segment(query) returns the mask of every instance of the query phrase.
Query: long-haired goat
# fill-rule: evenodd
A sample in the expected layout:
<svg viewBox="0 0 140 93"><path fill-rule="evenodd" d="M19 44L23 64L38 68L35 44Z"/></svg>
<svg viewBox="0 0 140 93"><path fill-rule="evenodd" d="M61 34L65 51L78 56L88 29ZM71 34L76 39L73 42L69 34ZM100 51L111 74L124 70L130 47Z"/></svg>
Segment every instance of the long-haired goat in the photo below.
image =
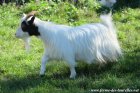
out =
<svg viewBox="0 0 140 93"><path fill-rule="evenodd" d="M65 61L69 64L71 75L70 73L70 78L74 78L76 75L75 67L76 65L76 61L81 60L90 64L91 63L95 63L95 62L99 63L111 61L116 61L119 56L121 55L121 51L117 38L116 32L113 24L112 19L110 14L106 15L101 15L100 17L102 21L101 23L97 23L87 24L75 27L68 26L64 25L60 25L49 22L43 21L38 18L34 16L35 12L32 12L26 15L25 13L23 17L22 17L20 25L18 29L17 28L16 36L17 38L21 38L27 41L30 36L36 36L40 38L44 43L45 47L44 54L42 58L42 62L40 71L40 75L44 75L45 73L46 67L46 63L51 59L60 59Z"/></svg>

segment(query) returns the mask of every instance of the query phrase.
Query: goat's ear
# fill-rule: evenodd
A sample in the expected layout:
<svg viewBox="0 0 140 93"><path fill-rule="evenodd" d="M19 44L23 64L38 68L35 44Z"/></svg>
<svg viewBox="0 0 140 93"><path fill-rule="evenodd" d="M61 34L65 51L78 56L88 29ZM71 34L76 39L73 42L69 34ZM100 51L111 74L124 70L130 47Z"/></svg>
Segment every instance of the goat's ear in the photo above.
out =
<svg viewBox="0 0 140 93"><path fill-rule="evenodd" d="M22 15L22 18L26 16L26 14L24 12Z"/></svg>
<svg viewBox="0 0 140 93"><path fill-rule="evenodd" d="M35 17L36 16L32 16L30 20L28 22L30 25L33 24Z"/></svg>

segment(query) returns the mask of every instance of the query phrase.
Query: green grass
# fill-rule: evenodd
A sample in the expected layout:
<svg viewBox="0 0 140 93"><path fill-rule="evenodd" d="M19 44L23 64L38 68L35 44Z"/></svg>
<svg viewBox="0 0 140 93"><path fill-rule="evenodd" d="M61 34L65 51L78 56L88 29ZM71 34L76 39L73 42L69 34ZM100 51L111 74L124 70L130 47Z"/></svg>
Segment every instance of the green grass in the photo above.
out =
<svg viewBox="0 0 140 93"><path fill-rule="evenodd" d="M16 38L14 35L19 24L22 13L24 12L26 13L32 10L36 10L39 11L38 17L43 20L49 20L57 23L70 25L75 26L87 23L95 22L99 22L99 13L95 12L101 7L97 5L91 7L87 6L81 7L76 7L68 3L48 4L41 3L41 5L35 5L34 3L30 3L18 8L12 4L0 6L0 61L0 93L59 93L90 93L92 89L119 89L117 88L124 89L128 88L135 89L140 89L140 30L140 9L138 8L133 9L129 7L125 7L122 9L114 10L113 17L116 27L118 30L117 34L123 51L123 57L117 63L113 64L107 64L104 66L99 68L99 66L94 64L90 65L83 63L78 63L78 66L76 67L77 73L77 77L73 80L69 79L69 68L65 62L60 62L54 61L47 63L46 76L42 78L39 75L40 65L41 61L41 57L43 53L43 43L38 39L32 36L31 49L30 53L26 53L24 46L23 41Z"/></svg>

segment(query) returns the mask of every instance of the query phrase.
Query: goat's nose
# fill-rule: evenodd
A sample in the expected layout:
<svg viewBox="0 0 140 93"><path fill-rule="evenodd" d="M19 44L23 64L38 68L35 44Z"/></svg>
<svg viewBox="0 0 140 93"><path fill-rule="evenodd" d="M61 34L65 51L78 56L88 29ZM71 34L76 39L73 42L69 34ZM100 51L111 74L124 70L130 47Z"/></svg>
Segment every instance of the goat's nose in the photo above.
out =
<svg viewBox="0 0 140 93"><path fill-rule="evenodd" d="M17 37L17 34L15 32L15 37Z"/></svg>

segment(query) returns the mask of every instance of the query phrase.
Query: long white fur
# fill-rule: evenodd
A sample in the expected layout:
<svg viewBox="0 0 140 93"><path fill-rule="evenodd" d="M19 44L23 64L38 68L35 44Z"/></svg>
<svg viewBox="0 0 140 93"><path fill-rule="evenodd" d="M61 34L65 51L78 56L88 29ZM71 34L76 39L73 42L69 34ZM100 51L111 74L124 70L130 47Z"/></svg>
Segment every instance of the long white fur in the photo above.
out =
<svg viewBox="0 0 140 93"><path fill-rule="evenodd" d="M40 75L44 75L45 73L46 67L46 63L51 59L60 59L64 60L69 64L71 73L70 78L74 78L76 75L75 67L76 65L76 61L81 60L90 64L95 62L100 63L111 61L117 61L118 57L122 55L121 51L120 46L118 42L116 33L114 25L112 21L111 15L110 14L108 15L101 15L100 17L102 21L101 23L97 23L87 24L75 27L68 26L64 25L55 24L50 22L43 21L37 18L36 17L34 22L37 27L38 25L39 33L42 34L38 37L44 42L45 47L44 54L42 58L42 63L40 73ZM24 38L21 36L29 37L29 35L28 34L23 32L20 27L19 28L16 33L16 36L19 38ZM24 20L24 17L21 19Z"/></svg>

